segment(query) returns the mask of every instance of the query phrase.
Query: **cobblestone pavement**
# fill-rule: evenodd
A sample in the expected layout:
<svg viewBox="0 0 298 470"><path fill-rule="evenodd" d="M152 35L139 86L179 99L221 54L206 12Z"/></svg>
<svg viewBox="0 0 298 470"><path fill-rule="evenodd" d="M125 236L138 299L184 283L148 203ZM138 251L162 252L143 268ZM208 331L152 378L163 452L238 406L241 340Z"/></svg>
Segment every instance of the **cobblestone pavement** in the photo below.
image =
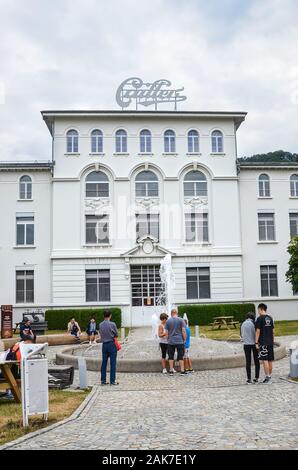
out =
<svg viewBox="0 0 298 470"><path fill-rule="evenodd" d="M118 378L120 383L118 387L98 387L93 400L87 406L79 418L16 445L11 449L181 449L298 449L298 412L297 407L298 385L285 381L289 368L289 357L274 363L273 385L245 385L245 372L241 368L211 371L201 371L184 377L178 376L171 377L160 374L119 374ZM95 372L88 372L89 384L98 384L99 374ZM288 344L292 337L283 340Z"/></svg>

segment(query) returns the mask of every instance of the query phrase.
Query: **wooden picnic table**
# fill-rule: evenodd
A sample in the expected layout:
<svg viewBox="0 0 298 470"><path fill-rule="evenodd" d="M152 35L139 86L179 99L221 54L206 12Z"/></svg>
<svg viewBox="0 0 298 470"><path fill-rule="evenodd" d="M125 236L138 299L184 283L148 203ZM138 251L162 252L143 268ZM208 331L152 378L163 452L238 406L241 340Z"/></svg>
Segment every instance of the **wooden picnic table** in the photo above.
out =
<svg viewBox="0 0 298 470"><path fill-rule="evenodd" d="M17 361L6 361L2 363L0 363L0 369L3 375L4 379L0 379L0 386L1 388L5 387L11 389L13 395L15 400L17 403L21 403L21 392L20 385L21 381L20 380L15 378L11 370L12 365L15 364L19 364L19 362Z"/></svg>
<svg viewBox="0 0 298 470"><path fill-rule="evenodd" d="M231 329L228 327L232 326L235 328L239 323L238 321L234 321L234 317L232 316L217 316L219 317L214 317L213 322L209 325L212 326L212 330L216 328L220 330L222 326L224 326L228 329Z"/></svg>

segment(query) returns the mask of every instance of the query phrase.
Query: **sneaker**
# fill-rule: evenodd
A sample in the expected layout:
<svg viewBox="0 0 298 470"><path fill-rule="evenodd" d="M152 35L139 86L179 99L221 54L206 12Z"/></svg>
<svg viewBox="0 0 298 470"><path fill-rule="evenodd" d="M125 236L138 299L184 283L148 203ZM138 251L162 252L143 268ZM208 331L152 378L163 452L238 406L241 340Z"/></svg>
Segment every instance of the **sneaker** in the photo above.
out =
<svg viewBox="0 0 298 470"><path fill-rule="evenodd" d="M174 376L174 372L173 371L169 371L169 373L167 373L171 376Z"/></svg>
<svg viewBox="0 0 298 470"><path fill-rule="evenodd" d="M188 375L188 373L185 369L185 371L182 372L181 370L180 374L182 376Z"/></svg>
<svg viewBox="0 0 298 470"><path fill-rule="evenodd" d="M262 383L265 384L272 384L272 382L271 377L265 377L265 378Z"/></svg>
<svg viewBox="0 0 298 470"><path fill-rule="evenodd" d="M258 378L254 378L256 379L253 379L253 383L255 384L259 383L259 379Z"/></svg>
<svg viewBox="0 0 298 470"><path fill-rule="evenodd" d="M167 374L168 373L166 368L165 367L162 371L162 374Z"/></svg>
<svg viewBox="0 0 298 470"><path fill-rule="evenodd" d="M246 382L246 384L252 384L251 378L250 380L249 378Z"/></svg>
<svg viewBox="0 0 298 470"><path fill-rule="evenodd" d="M101 384L102 386L107 385L109 384L106 382L101 382Z"/></svg>
<svg viewBox="0 0 298 470"><path fill-rule="evenodd" d="M111 386L115 386L119 385L119 382L111 382L110 384Z"/></svg>
<svg viewBox="0 0 298 470"><path fill-rule="evenodd" d="M194 369L188 369L189 374L190 373L194 373Z"/></svg>

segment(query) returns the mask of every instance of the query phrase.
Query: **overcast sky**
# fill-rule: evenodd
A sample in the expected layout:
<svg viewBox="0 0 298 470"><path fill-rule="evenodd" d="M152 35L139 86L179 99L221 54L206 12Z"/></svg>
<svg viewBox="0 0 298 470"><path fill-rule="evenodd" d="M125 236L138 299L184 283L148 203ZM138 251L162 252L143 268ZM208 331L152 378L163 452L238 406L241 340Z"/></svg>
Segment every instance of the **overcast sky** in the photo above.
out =
<svg viewBox="0 0 298 470"><path fill-rule="evenodd" d="M175 87L184 86L187 99L178 109L248 111L247 119L238 132L238 156L281 149L298 153L298 0L54 0L0 0L0 160L50 159L50 136L40 116L40 109L117 109L114 92L121 81L129 76L139 76L148 82L162 77L170 79Z"/></svg>

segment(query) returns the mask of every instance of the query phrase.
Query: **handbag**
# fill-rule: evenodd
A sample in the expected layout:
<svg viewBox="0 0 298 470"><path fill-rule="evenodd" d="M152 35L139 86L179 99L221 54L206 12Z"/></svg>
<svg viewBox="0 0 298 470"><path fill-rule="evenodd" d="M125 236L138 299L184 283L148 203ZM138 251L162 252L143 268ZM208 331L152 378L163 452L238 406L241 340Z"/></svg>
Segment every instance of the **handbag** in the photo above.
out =
<svg viewBox="0 0 298 470"><path fill-rule="evenodd" d="M122 347L120 343L116 337L114 338L114 342L116 346L117 351L120 351Z"/></svg>

